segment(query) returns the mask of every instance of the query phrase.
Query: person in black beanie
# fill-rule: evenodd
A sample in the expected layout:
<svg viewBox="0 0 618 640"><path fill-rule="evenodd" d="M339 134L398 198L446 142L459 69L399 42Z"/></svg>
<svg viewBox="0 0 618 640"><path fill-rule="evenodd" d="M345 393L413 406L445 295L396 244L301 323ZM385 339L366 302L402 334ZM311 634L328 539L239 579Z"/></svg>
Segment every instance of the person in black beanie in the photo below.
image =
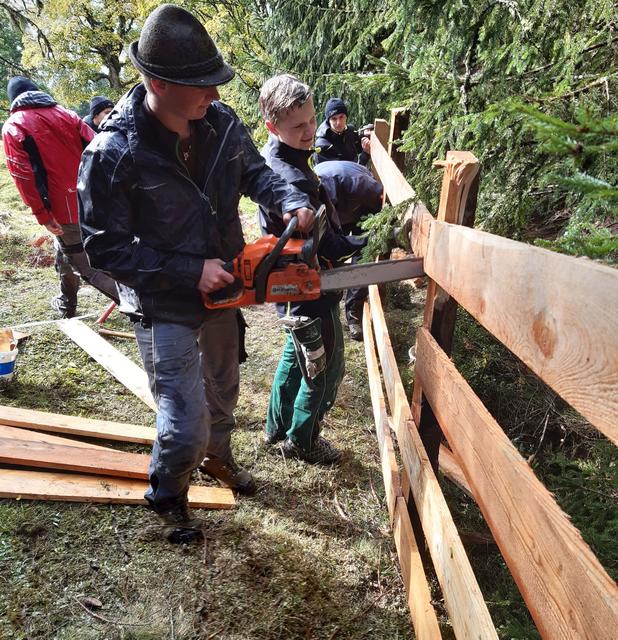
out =
<svg viewBox="0 0 618 640"><path fill-rule="evenodd" d="M84 118L84 122L97 133L99 133L99 126L108 114L113 110L114 104L110 99L104 96L94 96L90 101L90 113Z"/></svg>
<svg viewBox="0 0 618 640"><path fill-rule="evenodd" d="M332 98L327 101L325 112L325 118L316 133L314 164L332 160L346 160L366 165L370 157L370 141L368 137L361 137L352 126L347 123L348 112L346 103L340 98Z"/></svg>

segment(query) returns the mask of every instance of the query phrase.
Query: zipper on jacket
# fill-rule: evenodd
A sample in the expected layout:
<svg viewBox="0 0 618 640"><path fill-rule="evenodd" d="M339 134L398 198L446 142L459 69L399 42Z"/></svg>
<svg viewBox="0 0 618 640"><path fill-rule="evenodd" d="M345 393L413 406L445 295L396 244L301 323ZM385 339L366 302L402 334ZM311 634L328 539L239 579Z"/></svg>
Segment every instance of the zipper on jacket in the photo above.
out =
<svg viewBox="0 0 618 640"><path fill-rule="evenodd" d="M226 129L225 133L210 171L205 181L203 190L205 194L205 192L209 181L215 169L217 163L219 159L228 136L230 131L234 124L234 120L232 120Z"/></svg>

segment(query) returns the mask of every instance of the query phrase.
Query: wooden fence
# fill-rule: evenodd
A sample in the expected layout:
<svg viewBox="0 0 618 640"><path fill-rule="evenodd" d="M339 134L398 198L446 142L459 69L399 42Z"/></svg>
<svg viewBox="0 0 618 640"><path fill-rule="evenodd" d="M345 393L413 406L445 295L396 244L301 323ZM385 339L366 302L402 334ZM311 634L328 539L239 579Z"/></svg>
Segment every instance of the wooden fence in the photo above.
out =
<svg viewBox="0 0 618 640"><path fill-rule="evenodd" d="M468 152L448 152L446 160L436 163L444 172L439 209L435 219L419 201L406 212L414 254L422 257L429 280L423 325L417 332L415 381L410 403L396 366L377 287L371 287L364 317L365 350L388 507L416 638L441 638L418 544L427 546L455 635L459 639L498 638L497 633L436 477L437 466L475 498L543 639L609 640L618 637L618 589L568 518L449 359L457 305L461 305L542 379L614 443L618 445L618 271L583 258L573 258L476 230L472 227L479 181L478 160ZM400 110L395 110L390 127L385 120L376 120L372 143L372 162L392 205L416 196L400 170L401 157L392 158L393 142L400 134ZM403 468L395 455L394 435Z"/></svg>

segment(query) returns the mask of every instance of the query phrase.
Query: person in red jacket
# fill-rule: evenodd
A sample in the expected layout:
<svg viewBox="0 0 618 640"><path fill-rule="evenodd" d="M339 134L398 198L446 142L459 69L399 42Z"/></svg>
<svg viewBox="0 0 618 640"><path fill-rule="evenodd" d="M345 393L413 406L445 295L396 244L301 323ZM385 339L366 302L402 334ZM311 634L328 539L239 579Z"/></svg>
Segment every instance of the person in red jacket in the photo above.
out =
<svg viewBox="0 0 618 640"><path fill-rule="evenodd" d="M61 294L52 299L52 307L63 317L69 318L75 315L80 280L75 271L87 282L118 303L118 295L115 281L103 272L91 268L83 248L78 220L77 177L82 151L95 134L75 113L59 106L48 93L40 91L34 82L22 76L15 76L8 81L7 92L10 102L10 116L1 129L7 166L24 203L29 207L39 223L56 237L56 269L59 275Z"/></svg>

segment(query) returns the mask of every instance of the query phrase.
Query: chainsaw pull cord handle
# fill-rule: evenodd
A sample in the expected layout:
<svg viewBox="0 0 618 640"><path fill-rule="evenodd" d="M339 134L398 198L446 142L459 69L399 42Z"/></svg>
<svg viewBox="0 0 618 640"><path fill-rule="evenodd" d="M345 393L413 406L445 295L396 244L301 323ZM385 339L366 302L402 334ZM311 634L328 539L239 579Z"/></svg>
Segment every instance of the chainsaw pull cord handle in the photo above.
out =
<svg viewBox="0 0 618 640"><path fill-rule="evenodd" d="M254 279L255 283L256 299L256 303L264 303L266 295L266 287L268 276L287 242L295 231L298 225L298 218L293 216L271 252L258 266L255 271Z"/></svg>

